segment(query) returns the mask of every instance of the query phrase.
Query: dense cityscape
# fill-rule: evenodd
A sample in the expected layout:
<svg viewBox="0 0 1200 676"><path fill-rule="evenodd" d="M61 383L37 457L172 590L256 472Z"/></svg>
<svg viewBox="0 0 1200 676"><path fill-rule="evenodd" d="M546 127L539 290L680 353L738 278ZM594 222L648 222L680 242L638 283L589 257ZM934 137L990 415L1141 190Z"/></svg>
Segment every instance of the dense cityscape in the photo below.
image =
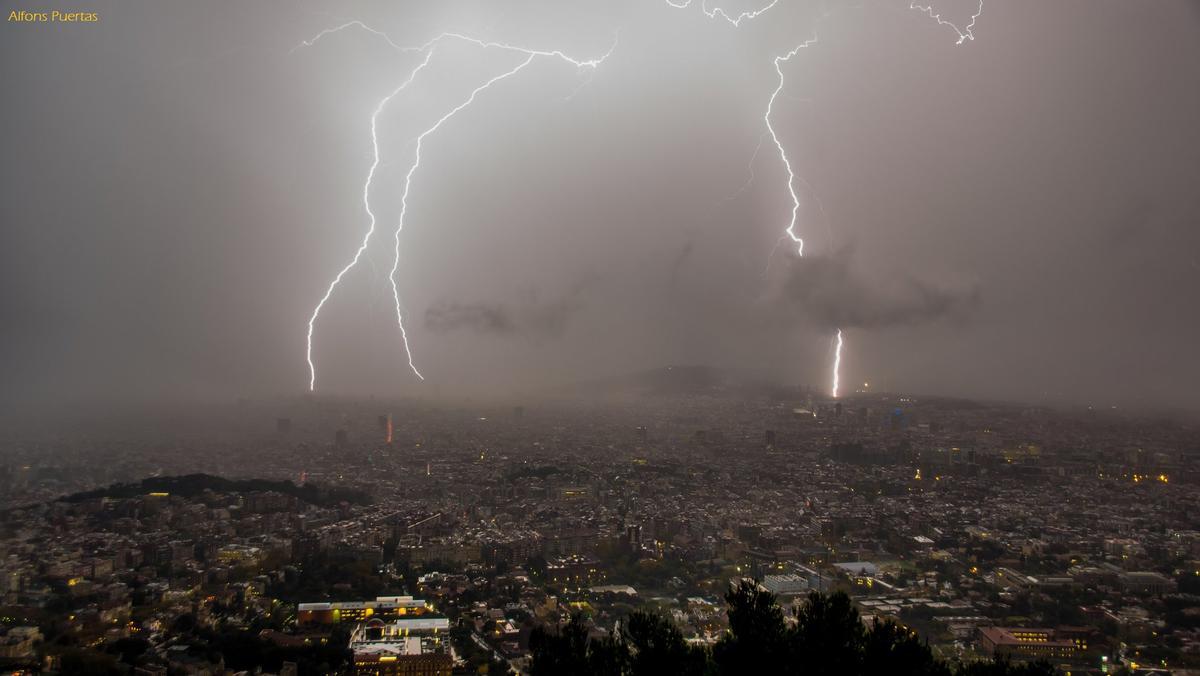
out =
<svg viewBox="0 0 1200 676"><path fill-rule="evenodd" d="M638 0L214 1L82 0L78 7L13 3L0 26L0 78L4 94L0 208L0 676L1200 676L1200 132L1200 0Z"/></svg>
<svg viewBox="0 0 1200 676"><path fill-rule="evenodd" d="M0 457L0 580L0 659L13 673L270 674L353 673L538 673L530 639L582 623L591 642L619 635L638 612L666 619L692 648L709 651L730 631L726 595L745 580L777 601L789 623L812 597L848 594L864 627L888 620L915 633L936 659L954 667L991 660L1048 665L1062 673L1200 673L1200 435L1195 419L1120 410L989 403L861 391L833 400L808 388L737 384L707 369L675 368L596 388L522 403L385 401L324 398L254 401L140 418L124 412L50 432L52 424L17 426Z"/></svg>

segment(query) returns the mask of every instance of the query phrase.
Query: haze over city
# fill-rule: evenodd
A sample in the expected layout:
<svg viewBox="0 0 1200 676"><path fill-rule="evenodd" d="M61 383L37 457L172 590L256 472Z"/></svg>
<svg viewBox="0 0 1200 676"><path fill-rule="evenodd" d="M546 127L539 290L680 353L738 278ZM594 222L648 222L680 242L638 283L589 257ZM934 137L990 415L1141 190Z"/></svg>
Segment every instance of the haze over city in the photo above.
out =
<svg viewBox="0 0 1200 676"><path fill-rule="evenodd" d="M0 37L0 158L0 673L135 676L742 676L1200 676L1200 224L1200 7L1195 0L727 0L295 2L100 0L83 7L5 6Z"/></svg>

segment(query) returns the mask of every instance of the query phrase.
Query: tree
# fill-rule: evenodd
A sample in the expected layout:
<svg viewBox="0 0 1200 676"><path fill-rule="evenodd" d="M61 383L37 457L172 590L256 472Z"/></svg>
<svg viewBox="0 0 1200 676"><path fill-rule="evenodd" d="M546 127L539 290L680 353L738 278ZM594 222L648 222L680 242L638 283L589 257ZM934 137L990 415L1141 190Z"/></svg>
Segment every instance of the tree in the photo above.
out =
<svg viewBox="0 0 1200 676"><path fill-rule="evenodd" d="M1060 673L1051 665L1045 662L1038 662L1015 665L1002 658L998 658L987 662L978 662L962 666L955 672L955 676L1056 676Z"/></svg>
<svg viewBox="0 0 1200 676"><path fill-rule="evenodd" d="M530 669L532 676L547 676L563 674L572 674L602 676L622 674L624 665L617 646L619 642L615 639L594 642L589 651L588 630L582 615L577 613L555 634L541 627L535 628L530 637L530 648L532 655Z"/></svg>
<svg viewBox="0 0 1200 676"><path fill-rule="evenodd" d="M726 594L730 631L714 647L713 658L718 671L726 674L749 673L784 673L788 655L785 640L785 629L782 612L773 594L760 588L755 581L743 580Z"/></svg>
<svg viewBox="0 0 1200 676"><path fill-rule="evenodd" d="M796 624L788 636L789 663L791 671L819 676L854 673L861 668L866 632L858 613L849 597L843 591L828 595L811 592L806 602L796 613Z"/></svg>
<svg viewBox="0 0 1200 676"><path fill-rule="evenodd" d="M615 635L589 641L587 627L581 615L576 615L555 634L538 627L530 638L533 676L576 674L588 676L647 676L667 673L699 676L703 674L797 674L801 676L872 676L878 674L906 676L1053 676L1058 673L1049 663L1014 664L1002 659L964 665L954 670L938 659L915 632L890 620L874 622L867 628L845 592L826 595L813 591L796 613L794 625L789 629L774 595L745 579L727 593L729 630L711 651L688 646L680 631L663 615L636 610Z"/></svg>
<svg viewBox="0 0 1200 676"><path fill-rule="evenodd" d="M880 673L894 674L898 676L950 676L950 670L947 666L936 659L927 645L918 639L915 633L890 620L882 621L877 620L866 633L863 654L862 671L869 674Z"/></svg>
<svg viewBox="0 0 1200 676"><path fill-rule="evenodd" d="M688 646L678 628L667 618L656 613L638 611L631 614L621 632L629 655L629 673L635 676L664 674L668 673L699 676L705 672L708 656L705 650Z"/></svg>

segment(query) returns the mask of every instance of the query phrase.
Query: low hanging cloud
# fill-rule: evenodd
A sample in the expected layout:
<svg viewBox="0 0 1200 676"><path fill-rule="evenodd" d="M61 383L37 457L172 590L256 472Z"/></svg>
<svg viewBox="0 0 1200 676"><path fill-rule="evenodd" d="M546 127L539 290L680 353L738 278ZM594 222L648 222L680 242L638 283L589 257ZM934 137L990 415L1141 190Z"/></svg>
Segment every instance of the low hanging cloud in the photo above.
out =
<svg viewBox="0 0 1200 676"><path fill-rule="evenodd" d="M832 256L795 258L791 259L773 299L774 303L784 305L789 315L798 315L830 328L855 328L874 329L922 324L941 320L966 321L980 303L980 290L976 285L963 288L938 287L911 276L884 280L870 280L854 271L851 264L852 250L846 249Z"/></svg>
<svg viewBox="0 0 1200 676"><path fill-rule="evenodd" d="M482 301L469 303L446 301L439 301L425 310L425 325L431 332L443 334L460 331L468 331L482 335L507 336L523 336L535 338L557 338L564 334L571 318L582 306L578 298L583 287L578 287L566 296L547 302L541 302L535 293L515 304Z"/></svg>

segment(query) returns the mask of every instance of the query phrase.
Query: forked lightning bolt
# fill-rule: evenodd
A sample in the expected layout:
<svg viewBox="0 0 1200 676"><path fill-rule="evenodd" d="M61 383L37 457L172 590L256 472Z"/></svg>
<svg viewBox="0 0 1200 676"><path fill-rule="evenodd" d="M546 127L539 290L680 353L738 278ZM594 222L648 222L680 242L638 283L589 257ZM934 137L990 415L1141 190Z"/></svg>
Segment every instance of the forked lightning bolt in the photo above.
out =
<svg viewBox="0 0 1200 676"><path fill-rule="evenodd" d="M479 93L493 84L518 72L530 63L538 55L530 54L526 59L513 69L491 79L471 92L467 100L457 106L417 137L416 144L415 160L406 175L401 200L401 210L397 227L394 232L394 251L393 264L389 274L389 278L394 297L396 314L410 369L423 381L424 378L414 364L404 327L399 292L396 280L400 255L400 235L403 228L412 178L420 164L422 144L425 138L439 128L442 124L456 113L470 105Z"/></svg>
<svg viewBox="0 0 1200 676"><path fill-rule="evenodd" d="M380 161L380 155L377 131L377 120L380 113L390 100L406 88L429 62L432 56L432 51L428 51L419 65L414 68L407 79L380 102L371 116L371 135L373 151L373 160L367 175L363 190L363 204L369 218L369 227L351 261L339 271L314 309L308 324L306 357L310 372L310 391L314 389L316 376L315 365L312 359L312 346L314 326L322 308L344 276L357 264L368 245L376 227L376 218L370 204L369 194L372 182Z"/></svg>
<svg viewBox="0 0 1200 676"><path fill-rule="evenodd" d="M815 36L785 54L774 58L774 67L778 76L778 84L770 96L764 116L764 122L769 133L778 150L787 174L787 186L792 202L790 221L784 233L797 245L797 255L803 256L804 240L796 234L795 229L800 203L795 188L795 175L785 150L771 122L771 115L775 101L785 84L784 74L781 65L792 59L800 50L818 42Z"/></svg>
<svg viewBox="0 0 1200 676"><path fill-rule="evenodd" d="M954 30L958 37L956 44L962 44L966 41L975 39L973 31L976 22L983 12L984 8L984 0L980 0L976 11L971 17L970 22L961 30L955 23L942 19L941 14L935 12L932 6L926 5L927 6L918 5L915 1L910 3L910 9L917 10L925 14L936 21L940 25L947 26Z"/></svg>
<svg viewBox="0 0 1200 676"><path fill-rule="evenodd" d="M480 40L456 33L443 33L417 47L401 46L384 33L356 20L320 32L312 38L303 42L292 50L311 46L324 37L348 28L359 28L386 41L390 46L402 52L423 52L424 58L403 83L380 102L371 117L371 131L374 156L363 190L363 202L369 218L369 227L352 259L336 276L315 308L308 324L306 357L310 373L310 391L315 390L316 370L312 355L312 344L315 323L322 308L344 276L357 264L368 245L376 227L376 218L370 206L369 194L374 175L380 161L377 133L377 121L379 114L390 100L406 88L431 59L436 44L447 39L461 40L484 48L496 48L526 54L527 58L511 70L492 78L473 90L466 100L452 109L417 137L415 159L405 177L398 223L394 232L393 263L389 277L394 298L398 324L409 367L419 379L425 378L415 366L404 325L396 276L399 264L399 245L413 176L420 164L423 140L451 117L471 104L480 93L495 83L517 73L539 56L550 56L559 58L578 68L595 68L611 54L616 44L598 58L583 60L573 58L560 51L537 50L520 47L505 43Z"/></svg>
<svg viewBox="0 0 1200 676"><path fill-rule="evenodd" d="M376 228L376 217L370 206L370 190L380 159L377 131L378 116L390 101L407 87L430 61L434 46L446 39L460 40L485 48L496 48L524 53L528 57L514 68L489 80L472 91L467 99L452 109L417 137L415 158L405 177L399 219L394 233L393 264L389 276L394 298L398 324L410 369L420 378L425 379L414 364L403 322L399 292L396 279L399 263L399 245L413 176L420 164L423 140L451 117L473 103L478 94L497 82L516 74L539 56L553 56L579 68L595 68L611 54L615 46L602 56L588 60L575 59L559 51L534 50L503 43L486 41L451 32L443 33L418 46L402 46L380 31L356 20L321 31L292 50L310 46L328 35L350 28L358 28L382 39L399 52L424 52L424 58L410 73L403 83L379 102L371 117L373 159L363 189L363 203L369 219L369 227L351 261L339 271L314 309L308 324L306 357L310 372L310 390L315 390L316 370L312 357L313 328L322 308L342 279L358 262L365 251ZM779 82L769 98L764 116L765 125L778 151L787 174L787 185L792 204L789 222L775 249L786 237L795 244L798 257L804 254L804 240L795 232L800 204L795 188L796 177L786 151L771 122L774 103L786 83L782 66L802 49L816 42L814 37L773 60ZM973 28L983 12L984 0L979 0L978 8L964 28L944 19L930 6L920 5L912 0L909 7L927 15L939 24L952 28L958 37L956 45L975 39ZM775 6L779 0L772 0L761 8L732 16L719 7L710 10L705 0L701 1L701 12L710 19L719 18L736 27L763 14ZM839 392L841 359L843 344L842 330L838 329L836 335L831 394L836 398ZM693 0L665 0L672 8L683 9L691 6Z"/></svg>
<svg viewBox="0 0 1200 676"><path fill-rule="evenodd" d="M739 26L743 20L753 19L769 10L777 4L779 0L772 0L770 3L757 10L743 12L735 17L731 17L721 8L708 9L706 1L702 1L701 6L701 10L708 18L713 19L720 17L735 27ZM683 9L691 6L692 0L683 0L679 3L672 0L666 0L667 4L678 9Z"/></svg>
<svg viewBox="0 0 1200 676"><path fill-rule="evenodd" d="M778 76L778 84L769 98L764 118L767 129L779 152L780 157L787 174L787 186L792 202L790 219L784 235L796 245L797 255L802 257L804 252L804 240L795 231L800 203L795 187L796 178L789 158L771 122L771 115L775 101L785 85L785 77L781 66L802 50L818 41L815 36L785 54L774 58L773 64ZM841 356L843 344L842 331L838 329L836 335L834 362L832 372L831 396L837 399L839 391Z"/></svg>

